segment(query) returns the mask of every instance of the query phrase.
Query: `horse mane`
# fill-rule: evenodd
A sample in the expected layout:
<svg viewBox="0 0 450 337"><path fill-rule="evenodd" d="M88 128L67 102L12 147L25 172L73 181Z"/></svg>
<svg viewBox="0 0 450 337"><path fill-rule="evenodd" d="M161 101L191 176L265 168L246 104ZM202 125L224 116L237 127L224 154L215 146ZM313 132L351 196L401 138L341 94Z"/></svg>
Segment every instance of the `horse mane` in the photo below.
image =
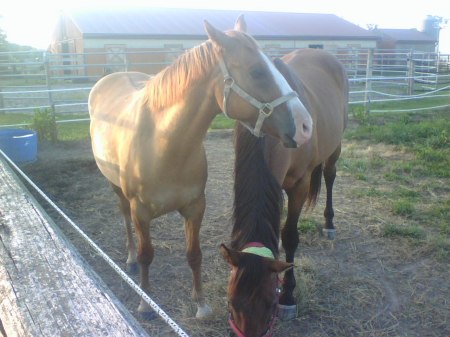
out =
<svg viewBox="0 0 450 337"><path fill-rule="evenodd" d="M179 101L191 84L204 76L217 62L219 52L209 40L197 46L188 50L177 58L175 62L164 69L153 77L146 85L146 101L151 111L158 111Z"/></svg>
<svg viewBox="0 0 450 337"><path fill-rule="evenodd" d="M235 170L233 224L231 243L231 249L242 250L245 245L250 242L260 242L273 251L274 257L278 257L278 248L280 220L283 202L283 196L281 187L272 174L266 162L264 153L265 139L255 137L238 122L235 129Z"/></svg>

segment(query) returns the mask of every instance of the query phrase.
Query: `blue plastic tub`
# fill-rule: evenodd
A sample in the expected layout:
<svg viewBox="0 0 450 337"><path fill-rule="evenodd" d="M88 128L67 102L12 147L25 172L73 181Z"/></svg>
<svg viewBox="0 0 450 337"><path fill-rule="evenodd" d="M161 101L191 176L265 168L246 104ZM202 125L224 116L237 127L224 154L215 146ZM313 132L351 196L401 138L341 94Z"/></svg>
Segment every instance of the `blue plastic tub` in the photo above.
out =
<svg viewBox="0 0 450 337"><path fill-rule="evenodd" d="M13 162L18 163L22 163L35 161L37 157L37 136L36 132L31 130L17 129L0 129L0 148Z"/></svg>

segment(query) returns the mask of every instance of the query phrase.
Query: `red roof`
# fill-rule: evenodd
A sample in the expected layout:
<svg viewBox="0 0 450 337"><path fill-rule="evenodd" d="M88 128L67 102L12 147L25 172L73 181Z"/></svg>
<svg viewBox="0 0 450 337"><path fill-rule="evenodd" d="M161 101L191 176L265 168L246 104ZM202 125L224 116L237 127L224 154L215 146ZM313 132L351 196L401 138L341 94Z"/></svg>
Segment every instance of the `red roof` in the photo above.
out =
<svg viewBox="0 0 450 337"><path fill-rule="evenodd" d="M203 25L205 19L221 30L231 29L235 21L240 14L244 14L250 34L256 38L264 39L303 39L310 38L333 39L366 39L375 40L379 38L373 33L332 14L317 14L272 12L217 10L179 9L131 8L124 9L107 9L92 11L74 12L69 15L82 32L85 37L169 37L205 38L206 34Z"/></svg>

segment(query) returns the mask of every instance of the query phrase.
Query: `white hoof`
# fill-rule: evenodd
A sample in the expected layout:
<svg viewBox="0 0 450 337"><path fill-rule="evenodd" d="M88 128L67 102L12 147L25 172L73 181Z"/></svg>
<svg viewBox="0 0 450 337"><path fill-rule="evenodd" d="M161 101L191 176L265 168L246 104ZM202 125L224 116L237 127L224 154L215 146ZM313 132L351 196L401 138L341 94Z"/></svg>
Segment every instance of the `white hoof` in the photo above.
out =
<svg viewBox="0 0 450 337"><path fill-rule="evenodd" d="M325 235L328 240L334 240L336 237L336 229L328 229L324 228L323 231L324 237Z"/></svg>
<svg viewBox="0 0 450 337"><path fill-rule="evenodd" d="M198 319L202 319L207 317L211 315L212 313L212 309L206 304L202 305L198 305L198 309L196 314L196 318Z"/></svg>
<svg viewBox="0 0 450 337"><path fill-rule="evenodd" d="M278 304L278 318L283 321L286 321L291 320L297 317L297 306L295 305L284 305Z"/></svg>

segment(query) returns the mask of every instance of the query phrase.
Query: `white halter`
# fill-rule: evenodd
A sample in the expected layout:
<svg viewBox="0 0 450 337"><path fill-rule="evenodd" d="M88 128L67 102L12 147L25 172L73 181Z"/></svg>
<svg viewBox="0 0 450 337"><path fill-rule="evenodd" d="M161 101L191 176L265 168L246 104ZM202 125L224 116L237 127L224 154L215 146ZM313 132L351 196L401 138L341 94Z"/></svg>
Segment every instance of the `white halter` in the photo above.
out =
<svg viewBox="0 0 450 337"><path fill-rule="evenodd" d="M251 133L257 137L261 137L265 135L261 131L264 120L270 117L276 107L298 96L296 92L292 91L287 94L276 99L269 103L262 103L243 90L234 80L230 75L222 58L219 63L224 79L224 87L223 112L226 117L230 118L227 112L227 103L228 97L231 91L232 90L241 97L259 110L259 115L254 128L243 122L241 122Z"/></svg>

